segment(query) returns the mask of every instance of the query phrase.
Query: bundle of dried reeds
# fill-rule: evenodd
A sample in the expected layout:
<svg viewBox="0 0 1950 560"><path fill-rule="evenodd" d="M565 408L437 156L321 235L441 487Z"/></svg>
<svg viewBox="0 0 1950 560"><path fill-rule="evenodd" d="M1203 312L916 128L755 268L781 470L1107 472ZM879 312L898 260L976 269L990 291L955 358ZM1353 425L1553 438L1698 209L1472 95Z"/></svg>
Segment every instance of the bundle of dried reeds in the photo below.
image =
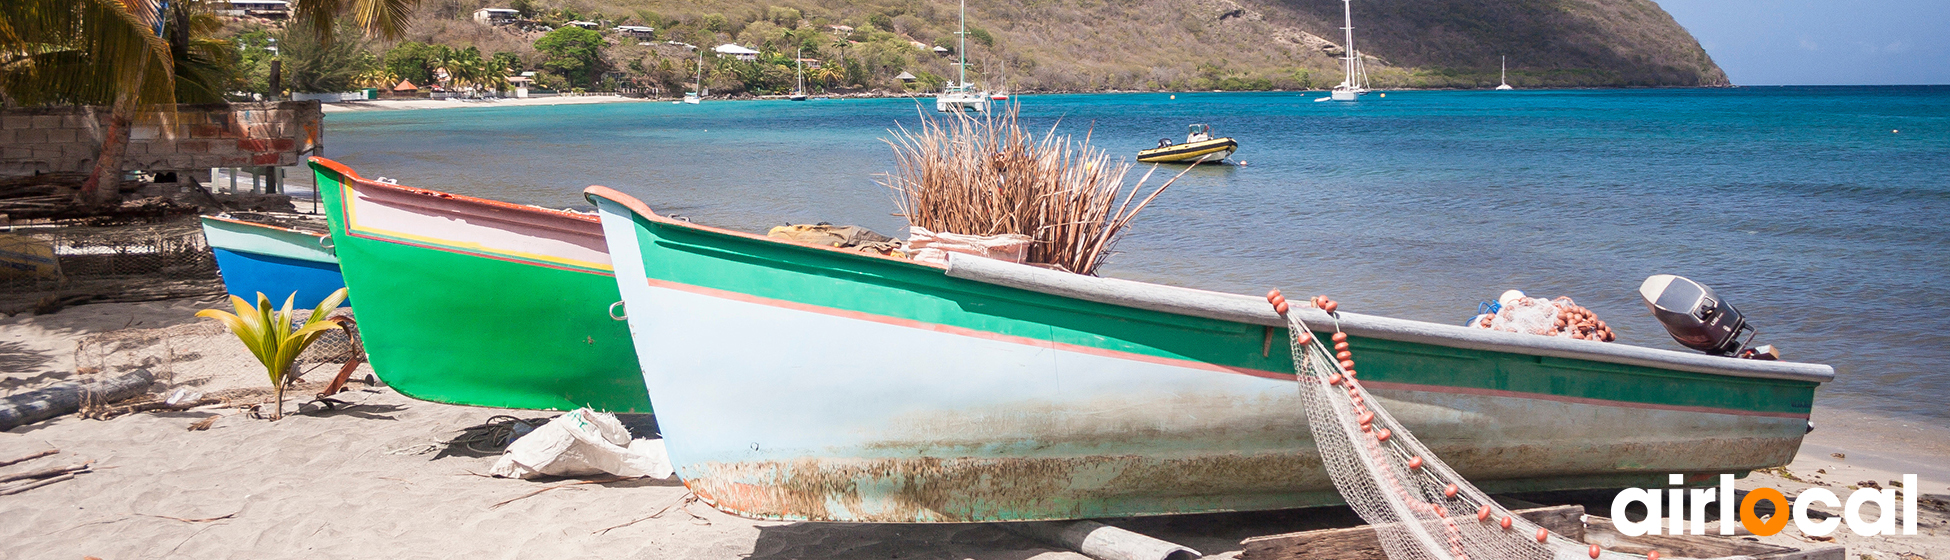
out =
<svg viewBox="0 0 1950 560"><path fill-rule="evenodd" d="M919 130L899 128L888 141L896 153L897 172L887 175L881 183L895 190L900 211L914 225L934 231L974 235L1023 234L1034 240L1025 262L1055 266L1081 274L1093 274L1131 219L1177 179L1166 181L1139 201L1137 197L1150 177L1150 171L1125 193L1123 183L1131 165L1089 145L1089 135L1079 142L1050 130L1038 140L1020 127L1017 106L978 117L959 113L941 120L924 113Z"/></svg>

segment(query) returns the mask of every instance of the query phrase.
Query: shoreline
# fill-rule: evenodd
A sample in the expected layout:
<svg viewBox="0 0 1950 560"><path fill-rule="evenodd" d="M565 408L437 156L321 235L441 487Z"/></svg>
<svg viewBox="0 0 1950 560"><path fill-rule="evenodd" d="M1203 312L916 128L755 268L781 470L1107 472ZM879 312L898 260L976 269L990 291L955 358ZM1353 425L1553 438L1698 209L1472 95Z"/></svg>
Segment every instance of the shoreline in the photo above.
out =
<svg viewBox="0 0 1950 560"><path fill-rule="evenodd" d="M640 98L606 94L596 95L485 99L387 99L346 101L320 104L324 113L337 113L399 110L600 104L615 103L670 103L680 101L681 97ZM1113 90L1075 91L1064 90L1007 92L1011 99L1021 96L1062 95L1125 94L1283 93L1306 94L1326 94L1330 89L1307 89L1293 90L1273 89L1269 90ZM811 96L812 100L837 99L920 99L935 96L934 92L850 92ZM1525 88L1516 91L1639 90L1664 89L1736 89L1750 86L1729 85L1725 86L1662 86ZM712 102L771 101L786 100L787 95L762 95L708 96L701 99ZM1377 93L1451 91L1497 91L1492 88L1388 88L1372 90Z"/></svg>

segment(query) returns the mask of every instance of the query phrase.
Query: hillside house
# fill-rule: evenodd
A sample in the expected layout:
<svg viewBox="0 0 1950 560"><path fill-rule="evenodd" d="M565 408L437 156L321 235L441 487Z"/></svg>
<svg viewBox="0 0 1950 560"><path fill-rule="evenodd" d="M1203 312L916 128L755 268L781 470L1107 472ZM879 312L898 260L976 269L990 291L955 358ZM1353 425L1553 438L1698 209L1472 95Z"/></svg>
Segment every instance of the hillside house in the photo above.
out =
<svg viewBox="0 0 1950 560"><path fill-rule="evenodd" d="M739 60L756 60L759 51L733 44L723 44L714 48L714 51L720 55L730 55Z"/></svg>
<svg viewBox="0 0 1950 560"><path fill-rule="evenodd" d="M473 19L478 23L497 26L515 23L519 18L519 10L504 8L484 8L473 13Z"/></svg>
<svg viewBox="0 0 1950 560"><path fill-rule="evenodd" d="M624 25L613 28L617 33L625 36L646 39L654 37L655 32L655 28L644 26Z"/></svg>
<svg viewBox="0 0 1950 560"><path fill-rule="evenodd" d="M601 26L598 22L584 21L569 21L565 25L580 27L593 30L597 29Z"/></svg>
<svg viewBox="0 0 1950 560"><path fill-rule="evenodd" d="M289 3L283 0L229 0L227 9L218 10L220 15L257 17L271 19L286 19L290 13Z"/></svg>

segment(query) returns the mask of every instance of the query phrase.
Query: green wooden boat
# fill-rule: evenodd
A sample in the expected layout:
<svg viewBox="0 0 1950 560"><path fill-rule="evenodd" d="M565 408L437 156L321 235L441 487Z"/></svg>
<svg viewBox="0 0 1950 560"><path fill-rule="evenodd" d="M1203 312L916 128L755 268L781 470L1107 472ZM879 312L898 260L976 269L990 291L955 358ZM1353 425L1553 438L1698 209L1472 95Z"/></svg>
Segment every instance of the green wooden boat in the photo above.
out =
<svg viewBox="0 0 1950 560"><path fill-rule="evenodd" d="M310 159L347 289L358 305L357 318L366 351L379 377L402 394L427 401L493 407L564 410L586 406L610 412L652 412L625 323L607 313L620 299L598 220L591 215L468 197L363 179L345 165L317 157Z"/></svg>
<svg viewBox="0 0 1950 560"><path fill-rule="evenodd" d="M641 364L673 465L694 494L720 510L756 518L861 522L961 522L1083 518L1274 509L1333 504L1341 501L1314 447L1286 343L1286 323L1262 298L1084 276L953 253L946 267L772 239L665 218L627 195L593 186L585 191L601 216L640 357L657 357ZM1670 473L1699 479L1787 464L1802 441L1817 386L1833 377L1830 366L1728 358L1599 342L1491 331L1341 312L1337 326L1349 334L1364 384L1425 444L1479 487L1494 492L1665 486ZM1294 310L1316 330L1332 330L1337 321L1311 308Z"/></svg>

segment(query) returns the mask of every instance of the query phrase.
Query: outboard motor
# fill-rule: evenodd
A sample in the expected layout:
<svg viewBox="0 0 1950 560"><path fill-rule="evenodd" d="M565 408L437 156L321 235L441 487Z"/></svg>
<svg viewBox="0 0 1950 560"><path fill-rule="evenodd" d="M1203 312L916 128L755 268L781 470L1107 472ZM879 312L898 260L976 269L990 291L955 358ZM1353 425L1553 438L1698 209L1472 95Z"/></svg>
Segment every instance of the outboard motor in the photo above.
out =
<svg viewBox="0 0 1950 560"><path fill-rule="evenodd" d="M1682 345L1713 355L1732 355L1741 349L1742 341L1738 340L1741 331L1754 331L1734 307L1719 299L1710 288L1689 279L1673 275L1663 274L1648 277L1640 288L1640 294L1646 304L1672 337Z"/></svg>

